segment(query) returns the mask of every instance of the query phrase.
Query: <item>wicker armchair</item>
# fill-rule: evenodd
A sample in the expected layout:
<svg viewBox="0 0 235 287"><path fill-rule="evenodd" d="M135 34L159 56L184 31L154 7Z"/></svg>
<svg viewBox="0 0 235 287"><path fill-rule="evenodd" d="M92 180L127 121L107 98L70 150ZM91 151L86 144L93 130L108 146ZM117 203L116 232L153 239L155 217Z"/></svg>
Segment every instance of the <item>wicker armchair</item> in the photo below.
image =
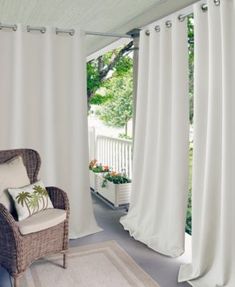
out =
<svg viewBox="0 0 235 287"><path fill-rule="evenodd" d="M25 235L21 234L18 227L18 223L5 207L0 203L0 265L4 267L14 279L14 287L19 287L19 279L32 262L48 254L59 253L60 251L63 255L63 267L66 268L67 263L68 235L69 202L66 193L58 188L54 187L46 187L54 207L58 209L62 209L66 210L66 220L59 224L47 229ZM10 150L0 151L0 163L3 163L16 156L21 155L25 164L30 181L32 183L36 182L41 162L39 154L36 151L28 149L18 149L16 150Z"/></svg>

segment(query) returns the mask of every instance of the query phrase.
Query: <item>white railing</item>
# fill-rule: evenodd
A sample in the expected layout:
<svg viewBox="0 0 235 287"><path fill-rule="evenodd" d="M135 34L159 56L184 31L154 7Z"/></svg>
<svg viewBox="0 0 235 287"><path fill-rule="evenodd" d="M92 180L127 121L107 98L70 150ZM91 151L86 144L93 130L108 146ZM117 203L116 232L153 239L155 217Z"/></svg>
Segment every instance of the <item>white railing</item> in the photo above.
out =
<svg viewBox="0 0 235 287"><path fill-rule="evenodd" d="M89 128L88 132L89 146L89 159L90 161L96 159L96 131L94 127L90 127L92 128Z"/></svg>
<svg viewBox="0 0 235 287"><path fill-rule="evenodd" d="M95 136L95 129L89 131L89 139L90 159L97 159L98 163L102 163L104 165L111 167L113 171L120 172L126 171L125 172L129 178L132 178L132 141L128 140L121 139L100 135Z"/></svg>

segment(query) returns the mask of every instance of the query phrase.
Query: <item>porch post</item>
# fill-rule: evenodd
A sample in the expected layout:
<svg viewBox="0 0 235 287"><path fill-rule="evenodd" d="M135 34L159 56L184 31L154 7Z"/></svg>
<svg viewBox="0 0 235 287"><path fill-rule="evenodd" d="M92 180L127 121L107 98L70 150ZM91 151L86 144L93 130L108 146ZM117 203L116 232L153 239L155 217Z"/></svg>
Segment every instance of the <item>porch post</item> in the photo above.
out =
<svg viewBox="0 0 235 287"><path fill-rule="evenodd" d="M139 39L140 29L134 29L127 33L127 34L131 35L133 39L133 81L133 119L132 130L133 146L133 150L134 148L135 131L136 115L136 106L137 92L138 74L138 68L139 50Z"/></svg>

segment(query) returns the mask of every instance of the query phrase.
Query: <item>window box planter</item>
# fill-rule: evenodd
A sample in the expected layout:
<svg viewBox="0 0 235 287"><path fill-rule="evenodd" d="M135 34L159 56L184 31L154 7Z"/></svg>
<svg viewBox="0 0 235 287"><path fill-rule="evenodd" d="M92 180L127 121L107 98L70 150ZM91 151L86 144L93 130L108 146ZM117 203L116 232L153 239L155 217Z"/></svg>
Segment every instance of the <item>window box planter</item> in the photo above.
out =
<svg viewBox="0 0 235 287"><path fill-rule="evenodd" d="M97 177L99 174L103 174L105 172L95 172L91 170L89 170L90 185L90 189L91 187L96 193L97 191Z"/></svg>
<svg viewBox="0 0 235 287"><path fill-rule="evenodd" d="M97 178L97 174L100 173L109 172L109 167L104 165L100 164L97 165L97 160L95 159L91 161L90 160L89 167L89 172L90 184L90 188L94 190L96 193L97 189L97 183L96 185Z"/></svg>
<svg viewBox="0 0 235 287"><path fill-rule="evenodd" d="M115 184L113 182L107 181L106 185L107 186L103 187L102 186L104 179L102 175L98 174L97 177L96 181L97 185L97 192L104 198L114 205L114 207L118 207L120 206L129 204L130 200L131 188L131 183Z"/></svg>
<svg viewBox="0 0 235 287"><path fill-rule="evenodd" d="M91 170L89 170L90 185L90 189L91 188L95 191L97 191L97 183L96 185L97 177L97 173L95 173Z"/></svg>

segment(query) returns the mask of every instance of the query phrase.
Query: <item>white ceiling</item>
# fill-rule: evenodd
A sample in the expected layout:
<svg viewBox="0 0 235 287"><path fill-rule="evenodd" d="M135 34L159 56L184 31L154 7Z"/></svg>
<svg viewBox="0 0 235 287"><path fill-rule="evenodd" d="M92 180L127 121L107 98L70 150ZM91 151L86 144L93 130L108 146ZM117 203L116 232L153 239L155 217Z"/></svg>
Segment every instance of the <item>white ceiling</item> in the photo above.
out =
<svg viewBox="0 0 235 287"><path fill-rule="evenodd" d="M140 28L158 19L195 2L199 0L0 0L0 22L10 24L21 23L26 25L41 26L53 26L61 28L78 28L89 31L108 32L125 33L134 28ZM114 38L95 36L87 36L87 55L91 54L109 44L115 40Z"/></svg>

